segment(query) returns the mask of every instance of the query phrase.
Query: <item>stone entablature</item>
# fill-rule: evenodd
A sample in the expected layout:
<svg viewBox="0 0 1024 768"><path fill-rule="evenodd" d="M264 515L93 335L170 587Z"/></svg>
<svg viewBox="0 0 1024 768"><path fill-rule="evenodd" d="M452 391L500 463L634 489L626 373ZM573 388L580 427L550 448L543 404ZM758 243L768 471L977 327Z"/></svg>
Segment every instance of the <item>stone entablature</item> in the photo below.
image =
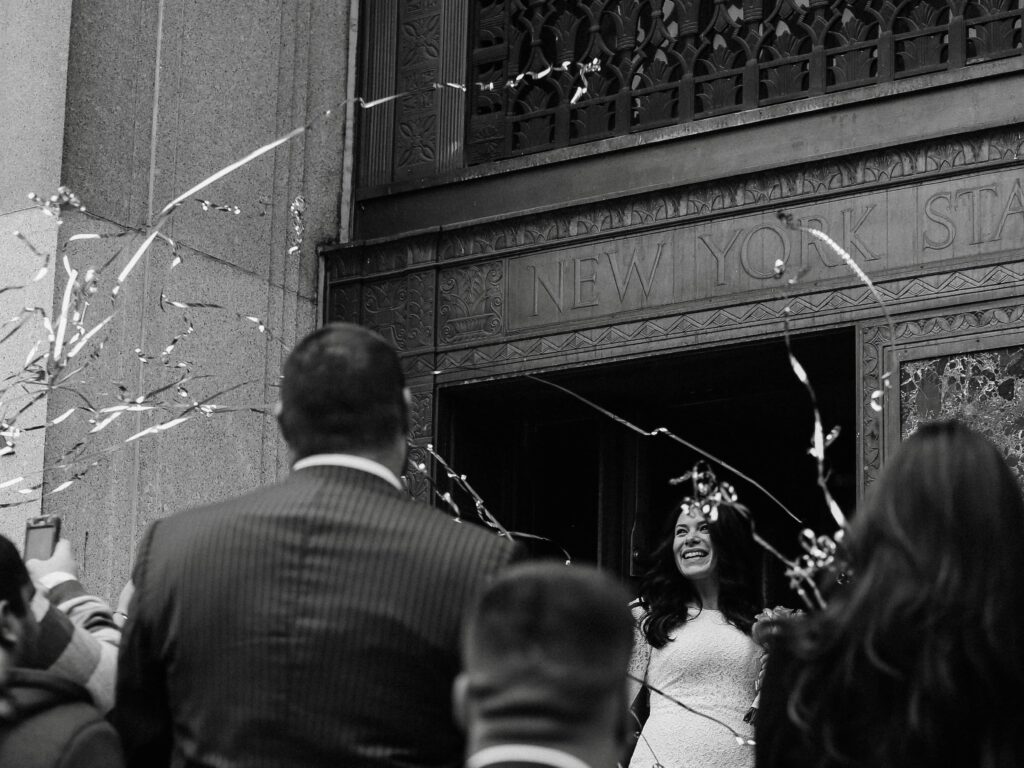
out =
<svg viewBox="0 0 1024 768"><path fill-rule="evenodd" d="M437 388L463 381L583 365L780 334L784 309L796 332L851 324L859 328L862 398L859 472L863 483L870 483L884 450L885 430L867 405L867 394L878 388L888 330L881 325L882 311L869 289L816 238L784 226L774 214L782 208L807 225L823 229L847 248L873 280L896 319L913 315L929 328L952 307L1013 302L1024 284L1024 127L1014 126L777 171L490 224L385 242L332 248L328 254L325 318L358 321L378 329L401 349L414 393L414 442L418 447L433 439ZM787 263L786 277L799 277L791 288L772 274L776 258ZM897 324L898 336L914 324Z"/></svg>
<svg viewBox="0 0 1024 768"><path fill-rule="evenodd" d="M777 298L780 284L772 272L777 259L786 262L790 275L802 272L796 293L857 286L857 280L838 258L811 236L785 227L774 214L783 208L806 225L823 229L847 249L872 277L881 281L1003 260L1024 248L1024 130L1017 127L959 137L941 144L925 143L719 183L702 185L509 221L384 243L337 248L328 256L327 317L369 320L387 328L402 351L438 346L469 345L551 329L602 324L612 319L653 316Z"/></svg>

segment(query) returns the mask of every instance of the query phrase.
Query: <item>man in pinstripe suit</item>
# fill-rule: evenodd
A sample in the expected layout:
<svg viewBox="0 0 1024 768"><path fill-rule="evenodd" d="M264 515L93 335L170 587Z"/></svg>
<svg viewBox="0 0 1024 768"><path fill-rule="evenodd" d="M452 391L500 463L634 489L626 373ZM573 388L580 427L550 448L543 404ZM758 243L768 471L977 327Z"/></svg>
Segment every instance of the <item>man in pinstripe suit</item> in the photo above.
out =
<svg viewBox="0 0 1024 768"><path fill-rule="evenodd" d="M456 524L438 511L410 500L397 479L405 464L408 396L397 354L380 336L358 326L333 323L302 339L286 361L281 389L280 428L297 461L287 479L238 498L179 513L150 525L139 546L133 577L136 589L124 630L118 678L116 720L131 767L220 768L314 766L453 766L461 764L463 743L450 715L450 690L459 666L458 625L478 590L513 557L514 544L474 526Z"/></svg>

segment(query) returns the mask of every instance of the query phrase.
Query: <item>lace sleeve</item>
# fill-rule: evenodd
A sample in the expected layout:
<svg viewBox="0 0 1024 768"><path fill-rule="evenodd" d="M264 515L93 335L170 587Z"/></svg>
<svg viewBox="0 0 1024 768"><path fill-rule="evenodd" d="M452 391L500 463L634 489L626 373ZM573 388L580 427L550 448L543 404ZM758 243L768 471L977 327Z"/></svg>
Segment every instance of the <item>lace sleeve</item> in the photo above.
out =
<svg viewBox="0 0 1024 768"><path fill-rule="evenodd" d="M629 701L633 701L641 687L641 680L646 680L647 672L651 656L651 647L641 629L641 623L646 613L637 600L630 604L630 606L634 621L634 641L628 671L632 677L628 680Z"/></svg>

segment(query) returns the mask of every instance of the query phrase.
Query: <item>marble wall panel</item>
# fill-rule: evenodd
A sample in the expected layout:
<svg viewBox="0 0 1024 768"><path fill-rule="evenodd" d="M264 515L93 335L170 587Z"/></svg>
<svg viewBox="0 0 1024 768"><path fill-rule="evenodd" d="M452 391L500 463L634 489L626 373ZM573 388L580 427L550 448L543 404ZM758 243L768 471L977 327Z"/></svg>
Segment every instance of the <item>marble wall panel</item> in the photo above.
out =
<svg viewBox="0 0 1024 768"><path fill-rule="evenodd" d="M904 362L900 366L900 402L901 438L905 439L926 421L947 418L960 419L991 439L1001 450L1018 477L1024 484L1024 347L1015 346Z"/></svg>

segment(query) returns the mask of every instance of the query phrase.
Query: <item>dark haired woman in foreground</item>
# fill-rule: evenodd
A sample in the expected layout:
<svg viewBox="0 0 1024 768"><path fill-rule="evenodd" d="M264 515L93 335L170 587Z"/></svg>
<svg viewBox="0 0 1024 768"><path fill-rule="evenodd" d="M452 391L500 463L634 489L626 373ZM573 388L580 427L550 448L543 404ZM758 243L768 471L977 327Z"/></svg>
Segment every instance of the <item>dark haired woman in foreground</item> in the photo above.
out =
<svg viewBox="0 0 1024 768"><path fill-rule="evenodd" d="M747 738L752 728L742 721L755 695L755 686L761 650L749 637L759 595L755 575L759 558L746 519L732 507L721 505L715 522L708 519L695 505L684 502L672 516L673 529L655 553L655 562L641 584L640 597L632 606L637 628L631 673L696 710L722 721ZM727 729L652 692L650 696L650 713L630 762L631 768L651 768L656 762L668 767L685 764L688 768L740 768L753 764L753 752L749 746L741 746Z"/></svg>
<svg viewBox="0 0 1024 768"><path fill-rule="evenodd" d="M955 421L926 424L907 440L884 469L867 505L852 522L847 537L853 579L822 613L784 628L771 651L757 724L757 766L869 767L960 766L999 768L1024 765L1024 508L1020 488L994 444Z"/></svg>

